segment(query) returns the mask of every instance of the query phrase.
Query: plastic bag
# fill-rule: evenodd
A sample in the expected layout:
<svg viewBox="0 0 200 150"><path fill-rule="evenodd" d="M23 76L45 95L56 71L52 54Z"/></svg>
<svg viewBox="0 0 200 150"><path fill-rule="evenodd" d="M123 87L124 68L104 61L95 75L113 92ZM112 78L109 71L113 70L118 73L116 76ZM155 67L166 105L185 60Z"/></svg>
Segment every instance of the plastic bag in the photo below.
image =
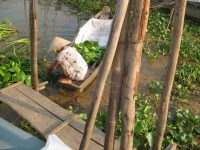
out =
<svg viewBox="0 0 200 150"><path fill-rule="evenodd" d="M92 19L89 20L81 27L79 32L75 40L75 43L79 44L80 43L85 42L83 41L89 40L98 41L100 46L107 46L108 41L111 29L112 24L112 20L104 20L92 18Z"/></svg>
<svg viewBox="0 0 200 150"><path fill-rule="evenodd" d="M53 135L49 135L48 138L46 145L40 150L72 150L72 149L63 143L56 135L52 134Z"/></svg>

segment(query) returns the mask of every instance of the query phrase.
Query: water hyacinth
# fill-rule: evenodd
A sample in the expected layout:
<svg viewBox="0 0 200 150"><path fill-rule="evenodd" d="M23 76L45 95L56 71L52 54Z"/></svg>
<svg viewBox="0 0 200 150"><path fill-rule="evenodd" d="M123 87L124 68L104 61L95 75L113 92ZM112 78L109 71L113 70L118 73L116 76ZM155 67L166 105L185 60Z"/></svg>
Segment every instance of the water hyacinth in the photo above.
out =
<svg viewBox="0 0 200 150"><path fill-rule="evenodd" d="M0 41L4 40L5 39L10 35L17 32L17 30L8 19L5 19L4 21L0 23Z"/></svg>

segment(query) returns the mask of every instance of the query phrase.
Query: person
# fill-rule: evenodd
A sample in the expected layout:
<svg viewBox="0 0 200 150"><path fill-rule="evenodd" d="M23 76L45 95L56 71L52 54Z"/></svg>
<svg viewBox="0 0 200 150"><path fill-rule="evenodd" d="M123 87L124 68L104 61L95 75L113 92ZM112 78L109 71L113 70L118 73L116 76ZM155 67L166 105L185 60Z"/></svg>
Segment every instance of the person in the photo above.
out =
<svg viewBox="0 0 200 150"><path fill-rule="evenodd" d="M83 58L78 51L73 47L67 46L63 49L57 50L58 54L56 58L56 60L54 63L50 68L50 72L51 72L55 71L58 66L62 66L61 67L64 73L65 77L66 78L59 79L59 81L57 82L64 84L68 84L72 83L72 80L80 81L84 80L85 77L88 69L88 65L87 64Z"/></svg>

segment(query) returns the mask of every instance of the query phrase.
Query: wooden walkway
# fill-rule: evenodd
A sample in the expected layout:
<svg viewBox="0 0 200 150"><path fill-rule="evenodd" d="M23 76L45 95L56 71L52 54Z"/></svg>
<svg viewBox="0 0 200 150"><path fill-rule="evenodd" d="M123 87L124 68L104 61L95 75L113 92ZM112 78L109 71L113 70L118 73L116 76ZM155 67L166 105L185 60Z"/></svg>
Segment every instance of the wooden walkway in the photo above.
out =
<svg viewBox="0 0 200 150"><path fill-rule="evenodd" d="M73 149L78 149L81 141L84 130L85 122L81 120L78 116L72 113L67 111L61 107L45 97L40 94L41 93L36 92L22 83L18 83L8 87L4 89L0 90L0 101L1 101L9 105L13 109L21 116L30 123L32 127L33 127L45 137L47 138L49 134L54 134L58 136L63 142ZM90 143L89 149L94 150L102 150L104 143L104 133L99 130L96 127L93 132L92 139ZM115 149L119 149L119 142L116 142Z"/></svg>

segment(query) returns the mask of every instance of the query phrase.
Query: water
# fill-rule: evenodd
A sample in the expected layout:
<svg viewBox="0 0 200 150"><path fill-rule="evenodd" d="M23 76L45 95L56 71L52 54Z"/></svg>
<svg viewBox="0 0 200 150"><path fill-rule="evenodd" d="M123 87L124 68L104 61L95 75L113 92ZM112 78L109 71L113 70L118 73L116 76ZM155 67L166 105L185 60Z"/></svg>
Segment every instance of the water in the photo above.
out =
<svg viewBox="0 0 200 150"><path fill-rule="evenodd" d="M85 21L76 16L74 12L71 8L58 3L56 0L39 0L39 40L40 54L39 52L40 57L46 54L48 51L42 51L48 48L53 37L58 36L62 37L66 39L72 40L80 27ZM0 0L0 21L4 18L9 18L13 23L20 31L24 36L28 36L28 14L29 0ZM71 104L82 107L87 111L90 104L91 96L95 86L94 82L88 89L81 93L79 92L75 92L64 89L50 87L40 92L53 101L64 107L67 105ZM162 58L151 64L146 60L148 59L143 55L139 87L139 91L146 91L147 87L147 82L153 80L162 81L165 73L166 58ZM101 108L106 108L108 104L109 97L110 81L110 77L106 84L104 92L102 99Z"/></svg>
<svg viewBox="0 0 200 150"><path fill-rule="evenodd" d="M55 36L59 36L69 40L72 40L80 27L85 21L76 16L74 12L71 8L59 3L55 0L39 0L38 12L39 32L39 47L40 51L48 49L49 46L51 41ZM29 36L29 22L28 24L29 18L29 0L0 0L0 20L1 22L4 18L8 18L13 24L20 32L23 36Z"/></svg>

